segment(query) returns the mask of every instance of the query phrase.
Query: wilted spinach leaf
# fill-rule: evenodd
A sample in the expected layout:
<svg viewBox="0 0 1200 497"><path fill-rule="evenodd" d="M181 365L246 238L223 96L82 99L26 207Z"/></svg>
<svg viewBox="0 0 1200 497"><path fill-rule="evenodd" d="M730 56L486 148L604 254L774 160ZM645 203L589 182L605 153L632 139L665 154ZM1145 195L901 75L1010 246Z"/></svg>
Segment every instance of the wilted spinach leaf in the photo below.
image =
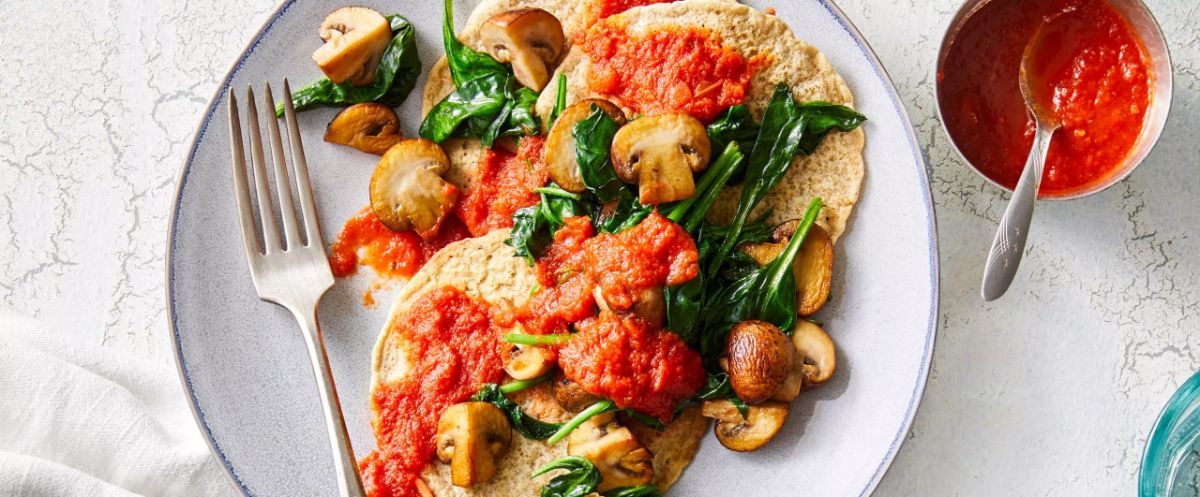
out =
<svg viewBox="0 0 1200 497"><path fill-rule="evenodd" d="M347 82L336 84L327 78L323 78L304 88L293 92L293 105L298 112L320 105L334 106L368 102L377 102L393 107L400 106L411 92L421 71L421 64L415 42L415 29L404 17L397 15L387 16L393 35L392 41L385 48L372 85L359 87ZM276 106L276 116L283 116L283 107L282 102Z"/></svg>
<svg viewBox="0 0 1200 497"><path fill-rule="evenodd" d="M558 431L561 425L553 423L549 423L538 420L525 413L518 404L506 398L498 385L494 384L486 384L470 399L479 402L489 402L505 412L509 419L513 428L526 438L536 440L545 440Z"/></svg>
<svg viewBox="0 0 1200 497"><path fill-rule="evenodd" d="M554 477L540 490L540 497L584 497L596 491L602 479L600 472L593 463L583 457L571 456L557 460L534 472L531 476L536 477L555 470L565 469L567 472Z"/></svg>

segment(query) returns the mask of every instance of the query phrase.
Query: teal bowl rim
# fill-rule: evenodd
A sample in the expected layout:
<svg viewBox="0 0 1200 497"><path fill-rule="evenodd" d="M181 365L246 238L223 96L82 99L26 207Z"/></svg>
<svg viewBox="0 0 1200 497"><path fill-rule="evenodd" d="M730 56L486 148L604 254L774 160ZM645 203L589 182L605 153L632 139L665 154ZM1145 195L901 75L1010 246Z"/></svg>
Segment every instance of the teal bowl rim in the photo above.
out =
<svg viewBox="0 0 1200 497"><path fill-rule="evenodd" d="M1140 497L1162 497L1156 493L1155 486L1158 482L1156 476L1164 470L1175 471L1167 465L1173 464L1171 454L1166 454L1166 446L1178 422L1194 403L1200 403L1200 371L1186 381L1172 396L1163 408L1147 441L1139 474L1138 493Z"/></svg>

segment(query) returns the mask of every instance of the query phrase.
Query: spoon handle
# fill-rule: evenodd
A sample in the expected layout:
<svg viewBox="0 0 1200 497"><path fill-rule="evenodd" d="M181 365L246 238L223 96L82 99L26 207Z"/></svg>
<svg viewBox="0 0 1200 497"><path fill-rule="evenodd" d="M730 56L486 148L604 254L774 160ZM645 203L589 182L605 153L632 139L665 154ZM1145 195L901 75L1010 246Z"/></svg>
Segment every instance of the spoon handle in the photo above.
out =
<svg viewBox="0 0 1200 497"><path fill-rule="evenodd" d="M987 301L993 301L1004 295L1013 280L1021 260L1032 218L1035 202L1043 173L1045 161L1052 137L1058 126L1049 126L1038 120L1033 145L1022 174L999 225L997 232L990 249L984 271L982 285L982 297Z"/></svg>

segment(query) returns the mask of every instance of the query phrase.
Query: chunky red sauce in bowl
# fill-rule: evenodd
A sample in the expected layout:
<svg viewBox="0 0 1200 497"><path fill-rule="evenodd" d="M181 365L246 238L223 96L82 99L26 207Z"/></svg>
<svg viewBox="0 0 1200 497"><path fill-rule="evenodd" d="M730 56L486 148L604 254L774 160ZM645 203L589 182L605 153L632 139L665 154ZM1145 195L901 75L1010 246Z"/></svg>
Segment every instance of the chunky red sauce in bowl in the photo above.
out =
<svg viewBox="0 0 1200 497"><path fill-rule="evenodd" d="M1159 29L1139 0L976 0L963 6L944 39L937 72L938 107L944 125L959 153L976 170L997 185L1012 190L1022 172L1034 138L1034 124L1022 98L1019 85L1020 60L1027 44L1042 24L1044 40L1033 65L1037 85L1033 92L1050 96L1051 108L1062 124L1052 140L1039 195L1043 198L1074 198L1099 191L1123 178L1142 161L1161 131L1169 105L1171 82L1170 63Z"/></svg>

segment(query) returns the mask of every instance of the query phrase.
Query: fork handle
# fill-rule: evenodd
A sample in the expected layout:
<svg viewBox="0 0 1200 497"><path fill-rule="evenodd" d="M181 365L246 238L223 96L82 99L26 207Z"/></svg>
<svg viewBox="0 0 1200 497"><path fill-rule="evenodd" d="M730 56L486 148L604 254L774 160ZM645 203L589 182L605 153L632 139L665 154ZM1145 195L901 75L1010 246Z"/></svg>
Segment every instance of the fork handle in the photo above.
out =
<svg viewBox="0 0 1200 497"><path fill-rule="evenodd" d="M334 459L336 476L338 481L339 497L365 497L357 465L340 406L325 348L315 309L310 312L292 311L303 332L313 368L326 422L328 435Z"/></svg>

